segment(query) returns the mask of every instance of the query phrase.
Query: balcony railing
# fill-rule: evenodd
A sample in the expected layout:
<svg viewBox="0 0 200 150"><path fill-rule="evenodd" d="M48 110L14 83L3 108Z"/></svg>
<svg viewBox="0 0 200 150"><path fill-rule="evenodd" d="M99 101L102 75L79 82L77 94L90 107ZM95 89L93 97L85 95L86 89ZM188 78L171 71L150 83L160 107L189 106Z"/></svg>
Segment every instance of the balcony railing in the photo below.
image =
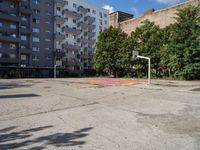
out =
<svg viewBox="0 0 200 150"><path fill-rule="evenodd" d="M84 14L88 13L88 9L83 7L84 6L79 6L78 9L78 11L82 13L83 14Z"/></svg>
<svg viewBox="0 0 200 150"><path fill-rule="evenodd" d="M26 14L31 14L32 12L30 8L25 7L21 6L19 9L20 12Z"/></svg>
<svg viewBox="0 0 200 150"><path fill-rule="evenodd" d="M54 56L58 58L66 57L65 56L65 51L56 49L54 52Z"/></svg>
<svg viewBox="0 0 200 150"><path fill-rule="evenodd" d="M70 50L80 50L81 48L81 47L77 45L67 44L63 44L62 48L63 46L63 49Z"/></svg>
<svg viewBox="0 0 200 150"><path fill-rule="evenodd" d="M55 39L59 41L61 41L65 39L65 35L57 33L55 35Z"/></svg>
<svg viewBox="0 0 200 150"><path fill-rule="evenodd" d="M30 48L21 48L20 51L20 53L27 54L31 54L32 53L32 49Z"/></svg>
<svg viewBox="0 0 200 150"><path fill-rule="evenodd" d="M96 33L94 32L87 32L86 36L87 35L90 39L91 38L95 37Z"/></svg>
<svg viewBox="0 0 200 150"><path fill-rule="evenodd" d="M31 34L32 32L33 31L29 28L20 28L19 31L20 32L24 34Z"/></svg>
<svg viewBox="0 0 200 150"><path fill-rule="evenodd" d="M56 15L58 16L55 16L55 20L58 24L59 23L63 24L65 21L65 19L60 16Z"/></svg>
<svg viewBox="0 0 200 150"><path fill-rule="evenodd" d="M16 37L14 37L7 35L0 35L0 41L7 42L19 43L20 42L20 38Z"/></svg>
<svg viewBox="0 0 200 150"><path fill-rule="evenodd" d="M75 35L77 35L81 34L81 30L73 28L65 27L64 26L63 31L65 31L67 33Z"/></svg>
<svg viewBox="0 0 200 150"><path fill-rule="evenodd" d="M20 18L18 16L14 16L9 14L0 12L0 19L9 21L18 22L20 21Z"/></svg>
<svg viewBox="0 0 200 150"><path fill-rule="evenodd" d="M96 42L94 41L96 40L90 39L81 38L76 41L79 42L80 42L84 44L88 44L92 45Z"/></svg>
<svg viewBox="0 0 200 150"><path fill-rule="evenodd" d="M90 24L94 23L95 22L95 18L90 16L86 16L84 19L84 21L86 21Z"/></svg>
<svg viewBox="0 0 200 150"><path fill-rule="evenodd" d="M67 1L63 0L55 0L55 4L58 6L65 7L63 6L67 4Z"/></svg>
<svg viewBox="0 0 200 150"><path fill-rule="evenodd" d="M0 58L0 63L6 63L11 64L15 64L19 63L19 59L17 58L3 57Z"/></svg>
<svg viewBox="0 0 200 150"><path fill-rule="evenodd" d="M81 17L81 15L74 11L71 11L67 9L65 9L64 11L63 9L63 14L69 17L71 17L75 19L80 19Z"/></svg>

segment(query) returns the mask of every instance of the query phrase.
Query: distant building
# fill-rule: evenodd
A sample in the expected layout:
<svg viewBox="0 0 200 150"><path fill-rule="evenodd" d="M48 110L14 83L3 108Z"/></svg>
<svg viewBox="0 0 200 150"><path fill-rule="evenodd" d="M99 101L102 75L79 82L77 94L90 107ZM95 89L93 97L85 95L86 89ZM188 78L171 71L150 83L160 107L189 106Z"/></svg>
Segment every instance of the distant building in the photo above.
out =
<svg viewBox="0 0 200 150"><path fill-rule="evenodd" d="M191 5L196 5L200 4L200 0L189 0L189 1L179 4L163 9L155 11L154 9L148 10L145 12L143 16L137 17L133 17L133 15L122 12L115 12L110 14L110 25L114 27L118 27L122 29L125 32L130 35L133 30L134 32L136 28L141 26L143 21L148 19L150 21L155 22L155 24L161 26L159 27L163 28L173 23L174 23L175 19L174 18L177 11L177 9L183 8L188 6Z"/></svg>
<svg viewBox="0 0 200 150"><path fill-rule="evenodd" d="M86 69L92 68L95 43L100 32L109 27L109 13L107 10L85 3L80 0L0 0L0 78L5 76L14 72L19 72L21 69L26 71L21 76L27 77L27 74L31 75L35 78L34 72L37 77L49 77L52 73L55 65L59 68L66 70L77 71L82 72Z"/></svg>
<svg viewBox="0 0 200 150"><path fill-rule="evenodd" d="M101 32L109 27L109 12L106 10L92 5L84 2L80 0L67 0L69 1L61 0L56 0L55 3L55 48L58 55L56 55L56 62L58 66L66 67L70 70L77 71L82 71L85 69L91 69L93 64L93 55L95 51L95 44L98 36L100 32ZM62 53L61 55L58 53Z"/></svg>

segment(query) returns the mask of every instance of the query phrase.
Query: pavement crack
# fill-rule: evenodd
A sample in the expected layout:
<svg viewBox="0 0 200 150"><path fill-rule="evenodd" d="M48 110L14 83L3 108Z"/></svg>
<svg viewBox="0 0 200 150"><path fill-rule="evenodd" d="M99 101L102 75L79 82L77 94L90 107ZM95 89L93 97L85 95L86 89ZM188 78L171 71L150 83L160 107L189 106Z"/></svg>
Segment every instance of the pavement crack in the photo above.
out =
<svg viewBox="0 0 200 150"><path fill-rule="evenodd" d="M105 139L110 142L116 145L117 145L118 149L119 150L121 150L121 148L120 144L119 144L113 140L105 136L100 134L95 134L97 135L104 138Z"/></svg>
<svg viewBox="0 0 200 150"><path fill-rule="evenodd" d="M61 108L47 111L35 113L21 116L13 118L8 119L4 119L0 120L0 121L4 121L17 119L27 117L35 116L49 113L54 112L59 112L60 111L73 109L83 107L95 105L100 104L98 102L94 102L92 103L85 104L74 106Z"/></svg>

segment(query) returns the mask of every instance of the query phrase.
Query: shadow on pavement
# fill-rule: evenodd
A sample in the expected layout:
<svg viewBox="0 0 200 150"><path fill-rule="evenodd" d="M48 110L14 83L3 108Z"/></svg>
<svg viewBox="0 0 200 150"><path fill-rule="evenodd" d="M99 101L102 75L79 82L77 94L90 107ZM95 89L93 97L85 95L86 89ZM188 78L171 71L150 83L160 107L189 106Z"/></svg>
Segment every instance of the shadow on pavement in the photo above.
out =
<svg viewBox="0 0 200 150"><path fill-rule="evenodd" d="M30 87L33 85L29 84L15 83L0 83L0 90L10 89L19 88L23 88Z"/></svg>
<svg viewBox="0 0 200 150"><path fill-rule="evenodd" d="M11 149L19 149L26 148L26 146L30 146L29 147L34 144L40 144L38 145L40 146L28 148L32 150L41 150L46 148L46 146L62 147L73 146L82 145L86 143L84 140L79 140L89 135L88 132L94 128L84 128L80 130L75 131L71 133L58 133L47 135L43 135L39 137L33 138L34 133L37 132L44 131L42 130L53 128L53 126L47 126L35 128L24 130L17 132L11 131L17 128L16 126L12 126L12 127L1 129L0 130L0 149L4 150Z"/></svg>
<svg viewBox="0 0 200 150"><path fill-rule="evenodd" d="M6 95L0 95L0 99L5 99L16 98L20 98L33 97L38 97L41 95L38 95L30 93L31 94L20 94Z"/></svg>

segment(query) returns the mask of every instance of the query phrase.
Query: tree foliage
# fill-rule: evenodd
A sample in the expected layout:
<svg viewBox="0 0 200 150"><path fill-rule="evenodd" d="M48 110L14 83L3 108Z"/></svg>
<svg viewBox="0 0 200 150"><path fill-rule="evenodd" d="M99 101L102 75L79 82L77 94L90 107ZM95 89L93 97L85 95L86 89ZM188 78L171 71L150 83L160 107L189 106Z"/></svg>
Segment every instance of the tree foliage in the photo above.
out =
<svg viewBox="0 0 200 150"><path fill-rule="evenodd" d="M164 68L170 70L171 74L175 77L186 79L200 79L200 6L190 6L183 9L178 10L175 19L175 23L161 29L160 27L156 25L152 22L145 20L142 25L133 32L131 34L129 37L120 29L111 27L104 32L102 32L97 43L97 46L95 60L95 66L98 71L103 71L109 74L112 73L119 74L127 69L131 68L131 66L135 66L140 69L146 70L147 66L147 62L144 60L140 60L132 61L131 59L133 50L139 51L139 54L151 58L152 62L152 69Z"/></svg>
<svg viewBox="0 0 200 150"><path fill-rule="evenodd" d="M177 14L176 21L173 25L171 25L169 42L166 45L163 49L163 53L162 62L167 68L170 68L176 77L186 79L200 79L200 7L190 6L190 7L183 9L178 10Z"/></svg>
<svg viewBox="0 0 200 150"><path fill-rule="evenodd" d="M125 64L123 63L127 56L126 51L123 51L123 44L127 38L127 36L121 29L117 28L110 27L110 28L101 33L99 37L98 42L96 46L95 63L95 67L98 73L99 72L104 72L108 74L109 75L113 74L114 76L118 76L119 73L125 68Z"/></svg>

